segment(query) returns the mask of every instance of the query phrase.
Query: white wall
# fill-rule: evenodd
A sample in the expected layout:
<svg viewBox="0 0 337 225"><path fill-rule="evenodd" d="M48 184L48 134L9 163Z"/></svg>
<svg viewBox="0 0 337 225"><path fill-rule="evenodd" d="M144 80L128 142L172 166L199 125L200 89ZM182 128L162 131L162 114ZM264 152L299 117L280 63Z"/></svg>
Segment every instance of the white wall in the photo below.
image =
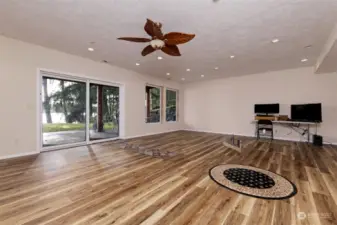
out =
<svg viewBox="0 0 337 225"><path fill-rule="evenodd" d="M313 73L313 68L307 67L298 69L280 71L236 77L225 79L220 79L188 84L185 87L185 122L188 129L213 132L251 136L255 133L255 127L252 123L254 116L254 104L259 103L280 103L280 114L286 114L290 116L290 104L317 102L322 102L322 112L323 122L319 128L318 133L322 135L326 141L337 143L337 74L335 73L318 75ZM289 128L275 127L277 131L276 138L295 140L300 140L301 136L294 131L290 134ZM306 138L302 137L302 141Z"/></svg>
<svg viewBox="0 0 337 225"><path fill-rule="evenodd" d="M96 79L105 81L122 83L125 87L125 136L129 137L181 129L184 129L183 108L183 91L180 84L143 75L117 67L115 67L53 50L0 36L0 80L1 88L0 103L1 107L0 112L0 137L1 143L0 154L0 158L16 155L26 154L38 150L37 143L38 138L37 129L38 124L37 117L37 93L38 89L37 76L37 68L43 68L56 71L82 75ZM175 123L149 124L145 124L145 112L144 108L145 98L145 85L146 83L178 89L180 94L179 115L179 122Z"/></svg>

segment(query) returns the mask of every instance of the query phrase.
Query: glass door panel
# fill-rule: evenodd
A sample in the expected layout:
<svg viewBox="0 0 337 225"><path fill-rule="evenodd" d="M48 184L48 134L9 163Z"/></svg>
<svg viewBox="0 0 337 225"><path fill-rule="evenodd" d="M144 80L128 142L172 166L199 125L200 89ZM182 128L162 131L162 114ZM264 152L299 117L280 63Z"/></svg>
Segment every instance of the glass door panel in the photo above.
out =
<svg viewBox="0 0 337 225"><path fill-rule="evenodd" d="M42 104L42 143L43 147L54 146L74 143L83 142L86 140L86 85L87 83L42 76L42 90L41 94Z"/></svg>
<svg viewBox="0 0 337 225"><path fill-rule="evenodd" d="M106 139L119 137L119 87L110 86L98 84L91 83L90 86L89 119L90 122L89 127L89 139L90 141Z"/></svg>

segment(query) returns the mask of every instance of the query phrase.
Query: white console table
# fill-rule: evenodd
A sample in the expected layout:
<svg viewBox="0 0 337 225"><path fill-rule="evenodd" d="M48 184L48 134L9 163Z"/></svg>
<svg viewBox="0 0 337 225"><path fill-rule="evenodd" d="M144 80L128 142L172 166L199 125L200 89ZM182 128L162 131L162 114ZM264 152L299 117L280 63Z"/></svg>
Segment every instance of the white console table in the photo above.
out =
<svg viewBox="0 0 337 225"><path fill-rule="evenodd" d="M303 125L307 126L307 136L308 144L310 141L310 126L315 125L316 130L315 134L317 131L317 125L320 123L311 122L299 121L295 121L287 120L289 121L275 120L270 121L274 124L284 125L282 124L287 125L285 124L292 126L299 125ZM258 120L253 120L253 123L257 123Z"/></svg>

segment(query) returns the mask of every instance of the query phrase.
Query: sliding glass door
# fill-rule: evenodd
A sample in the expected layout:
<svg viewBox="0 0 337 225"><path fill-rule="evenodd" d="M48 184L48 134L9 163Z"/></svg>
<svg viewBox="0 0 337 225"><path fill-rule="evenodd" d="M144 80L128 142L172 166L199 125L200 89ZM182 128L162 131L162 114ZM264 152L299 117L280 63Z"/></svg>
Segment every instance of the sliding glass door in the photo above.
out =
<svg viewBox="0 0 337 225"><path fill-rule="evenodd" d="M48 146L62 145L79 142L84 142L86 139L86 126L85 122L86 120L85 116L86 108L86 83L55 78L47 77L43 77L42 80L42 135L42 143L43 147Z"/></svg>
<svg viewBox="0 0 337 225"><path fill-rule="evenodd" d="M90 131L89 136L90 140L98 140L119 137L119 87L107 86L108 85L95 84L91 83L90 86Z"/></svg>
<svg viewBox="0 0 337 225"><path fill-rule="evenodd" d="M40 93L40 101L41 143L43 149L46 150L73 145L91 143L103 140L111 139L119 137L119 121L120 87L112 85L92 82L87 79L79 79L46 72L41 74L40 84L41 88Z"/></svg>

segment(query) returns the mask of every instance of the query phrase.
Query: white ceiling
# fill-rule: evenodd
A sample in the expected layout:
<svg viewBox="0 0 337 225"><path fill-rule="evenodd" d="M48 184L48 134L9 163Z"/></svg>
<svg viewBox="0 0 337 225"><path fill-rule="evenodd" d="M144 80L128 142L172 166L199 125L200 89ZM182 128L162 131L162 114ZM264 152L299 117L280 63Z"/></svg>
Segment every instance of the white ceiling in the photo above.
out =
<svg viewBox="0 0 337 225"><path fill-rule="evenodd" d="M166 73L171 73L170 78L179 81L184 77L185 82L218 77L224 77L307 66L313 66L337 20L337 0L221 0L216 3L211 0L63 0L0 0L0 34L99 61L106 60L111 64L133 70L145 74L167 78ZM147 17L163 24L163 32L177 31L196 34L196 38L189 43L179 46L182 57L173 57L157 52L142 58L140 53L147 43L134 43L115 40L121 36L132 36L147 37L143 28ZM270 43L273 38L279 38L280 42L276 44ZM302 63L301 58L309 58L308 62ZM87 50L91 46L95 48L94 53ZM161 61L157 60L158 55L164 57ZM235 55L235 59L229 59L230 55ZM191 68L191 72L186 72L187 68ZM205 74L205 78L200 78L201 74ZM136 61L142 65L136 66ZM213 68L219 66L219 71ZM312 44L311 48L304 47ZM89 42L96 42L92 46Z"/></svg>

